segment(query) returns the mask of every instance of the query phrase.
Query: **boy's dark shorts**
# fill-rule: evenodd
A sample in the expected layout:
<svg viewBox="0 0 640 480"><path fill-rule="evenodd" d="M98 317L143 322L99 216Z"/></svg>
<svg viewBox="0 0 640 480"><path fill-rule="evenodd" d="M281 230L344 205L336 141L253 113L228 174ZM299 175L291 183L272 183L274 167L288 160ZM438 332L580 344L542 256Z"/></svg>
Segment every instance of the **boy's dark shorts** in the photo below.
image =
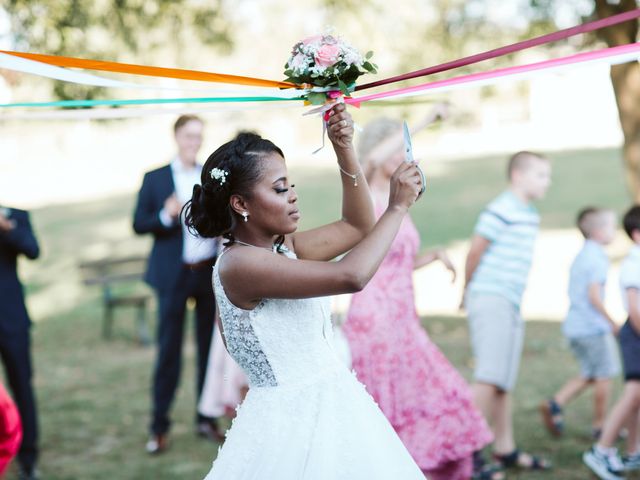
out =
<svg viewBox="0 0 640 480"><path fill-rule="evenodd" d="M624 368L625 381L635 380L640 381L640 334L632 327L631 323L628 319L627 321L619 332L619 340Z"/></svg>

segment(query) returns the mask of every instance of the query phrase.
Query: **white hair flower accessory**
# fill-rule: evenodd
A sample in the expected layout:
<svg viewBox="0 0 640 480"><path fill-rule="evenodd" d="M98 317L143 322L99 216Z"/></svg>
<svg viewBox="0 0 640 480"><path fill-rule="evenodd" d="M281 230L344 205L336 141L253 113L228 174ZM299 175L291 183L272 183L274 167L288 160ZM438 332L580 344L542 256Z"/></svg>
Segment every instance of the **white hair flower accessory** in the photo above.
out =
<svg viewBox="0 0 640 480"><path fill-rule="evenodd" d="M226 182L226 178L229 174L229 172L223 169L215 168L213 168L210 173L211 178L218 181L220 185L222 185Z"/></svg>

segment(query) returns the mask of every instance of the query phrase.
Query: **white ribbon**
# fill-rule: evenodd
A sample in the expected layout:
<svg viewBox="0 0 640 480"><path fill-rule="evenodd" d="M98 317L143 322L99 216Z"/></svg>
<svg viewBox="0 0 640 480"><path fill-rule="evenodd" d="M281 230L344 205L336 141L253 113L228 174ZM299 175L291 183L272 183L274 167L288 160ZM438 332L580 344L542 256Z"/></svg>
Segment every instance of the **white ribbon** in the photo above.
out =
<svg viewBox="0 0 640 480"><path fill-rule="evenodd" d="M12 55L0 53L0 68L78 84L115 88L124 88L150 90L191 91L203 93L213 96L229 95L234 96L268 96L286 99L298 97L305 93L305 90L287 89L280 90L276 88L266 87L261 88L209 89L159 86L120 81L51 65L41 62Z"/></svg>

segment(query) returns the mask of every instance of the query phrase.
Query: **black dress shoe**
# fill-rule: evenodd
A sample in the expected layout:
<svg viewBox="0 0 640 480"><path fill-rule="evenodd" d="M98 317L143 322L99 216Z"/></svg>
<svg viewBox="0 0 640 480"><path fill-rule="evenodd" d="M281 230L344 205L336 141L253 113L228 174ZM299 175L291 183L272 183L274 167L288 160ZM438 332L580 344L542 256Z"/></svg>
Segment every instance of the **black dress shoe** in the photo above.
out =
<svg viewBox="0 0 640 480"><path fill-rule="evenodd" d="M197 435L215 443L220 443L218 444L224 443L225 437L218 429L216 422L209 420L201 420L196 425L196 433Z"/></svg>
<svg viewBox="0 0 640 480"><path fill-rule="evenodd" d="M148 454L155 455L162 453L167 450L168 446L168 434L154 434L149 437L145 447Z"/></svg>
<svg viewBox="0 0 640 480"><path fill-rule="evenodd" d="M40 477L35 469L25 469L21 467L19 469L19 480L40 480Z"/></svg>

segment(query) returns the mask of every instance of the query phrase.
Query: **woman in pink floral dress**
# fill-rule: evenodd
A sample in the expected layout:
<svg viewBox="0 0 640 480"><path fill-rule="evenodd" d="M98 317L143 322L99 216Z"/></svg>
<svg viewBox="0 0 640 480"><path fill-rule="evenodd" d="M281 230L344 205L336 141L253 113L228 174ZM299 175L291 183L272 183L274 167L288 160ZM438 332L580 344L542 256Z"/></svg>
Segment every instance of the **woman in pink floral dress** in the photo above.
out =
<svg viewBox="0 0 640 480"><path fill-rule="evenodd" d="M414 304L413 270L439 259L456 274L444 250L440 250L418 255L419 233L407 215L390 250L378 271L365 289L353 296L343 329L350 345L355 372L391 423L415 460L430 480L467 480L472 477L474 452L480 450L491 441L492 435L480 412L474 407L469 386L432 341L421 326ZM382 213L388 193L388 178L403 159L401 126L398 122L382 119L368 125L362 136L360 157L374 195L378 213ZM437 109L429 120L434 121L441 113ZM490 476L476 478L500 478Z"/></svg>

